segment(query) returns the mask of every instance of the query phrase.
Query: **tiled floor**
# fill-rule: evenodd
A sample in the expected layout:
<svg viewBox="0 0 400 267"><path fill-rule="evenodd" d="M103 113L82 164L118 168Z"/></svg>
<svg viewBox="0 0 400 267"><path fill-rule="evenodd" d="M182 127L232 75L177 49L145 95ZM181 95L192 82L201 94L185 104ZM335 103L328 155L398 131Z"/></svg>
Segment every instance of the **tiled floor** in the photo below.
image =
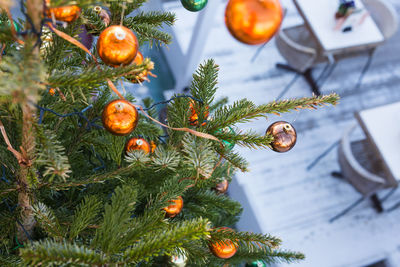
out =
<svg viewBox="0 0 400 267"><path fill-rule="evenodd" d="M307 111L286 115L281 118L272 115L269 121L261 120L242 126L264 133L269 124L276 120L283 119L293 123L298 132L298 145L288 154L279 154L269 151L240 149L242 153L250 162L251 172L237 175L237 180L232 187L231 194L234 198L241 199L245 198L248 203L246 214L251 211L256 215L255 219L244 216L238 227L244 230L259 230L265 233L271 233L282 237L285 248L302 251L308 258L296 266L328 267L333 266L363 266L384 258L390 258L392 266L400 266L400 208L390 213L376 214L368 201L362 204L347 215L332 224L327 221L358 198L359 194L346 183L331 177L330 172L338 169L336 150L332 151L311 170L307 172L306 167L320 154L338 140L346 128L355 121L354 112L368 108L400 100L400 32L377 51L371 66L360 88L354 89L361 70L368 58L364 57L340 62L322 88L323 93L337 92L342 97L340 105L335 108L327 108L316 111ZM231 37L225 28L223 20L224 5L221 5L213 27L210 31L204 58L214 58L220 66L220 89L218 94L222 96L228 95L231 101L246 97L258 104L269 102L279 96L284 88L293 79L293 74L275 68L275 63L283 61L275 48L274 42L270 42L254 62L250 61L257 48L240 44ZM179 2L170 2L167 7L177 13L179 40L183 45L187 44L192 30L195 16L181 8ZM284 95L285 98L311 96L310 90L302 79L298 79L294 86ZM302 22L290 0L284 0L283 4L289 9L284 26ZM400 200L400 190L385 203L386 208ZM400 12L400 0L390 0L396 7ZM358 137L363 136L360 130ZM322 70L323 65L315 74Z"/></svg>

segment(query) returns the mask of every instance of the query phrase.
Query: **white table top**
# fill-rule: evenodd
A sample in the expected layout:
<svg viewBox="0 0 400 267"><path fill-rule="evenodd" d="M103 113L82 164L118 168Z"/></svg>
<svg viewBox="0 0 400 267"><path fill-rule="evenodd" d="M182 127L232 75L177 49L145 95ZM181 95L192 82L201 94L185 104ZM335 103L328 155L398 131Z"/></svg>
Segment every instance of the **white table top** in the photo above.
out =
<svg viewBox="0 0 400 267"><path fill-rule="evenodd" d="M396 103L362 111L358 115L358 119L362 125L362 126L368 137L376 147L380 155L384 162L385 166L390 173L391 177L397 181L400 181L400 102L396 102Z"/></svg>
<svg viewBox="0 0 400 267"><path fill-rule="evenodd" d="M382 34L373 19L368 15L362 24L356 23L352 31L346 32L345 33L340 30L335 30L335 26L337 25L337 21L335 18L335 14L339 6L339 0L294 0L295 3L300 13L309 26L320 43L321 47L325 50L325 53L333 53L338 50L352 48L361 46L376 45L383 42L384 38ZM355 0L357 10L358 9L365 9L365 8L361 0ZM361 15L356 14L349 17L346 23L357 18L357 23Z"/></svg>

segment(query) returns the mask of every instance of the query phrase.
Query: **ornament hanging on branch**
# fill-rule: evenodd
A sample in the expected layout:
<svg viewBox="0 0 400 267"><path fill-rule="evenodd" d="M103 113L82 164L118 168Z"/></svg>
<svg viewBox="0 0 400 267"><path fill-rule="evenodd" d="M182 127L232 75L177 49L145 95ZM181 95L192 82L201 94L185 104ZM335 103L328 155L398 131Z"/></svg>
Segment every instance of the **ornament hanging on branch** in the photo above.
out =
<svg viewBox="0 0 400 267"><path fill-rule="evenodd" d="M191 99L190 102L190 109L189 124L193 126L197 126L199 123L198 121L199 117L195 109L195 103L193 99ZM208 106L206 106L206 110L204 113L204 119L205 119L201 125L201 126L205 126L207 122L206 122L209 115Z"/></svg>
<svg viewBox="0 0 400 267"><path fill-rule="evenodd" d="M172 218L179 214L181 211L183 207L183 201L182 197L179 196L178 198L179 199L168 201L172 203L167 207L164 208L164 209L166 212L166 216L170 218Z"/></svg>
<svg viewBox="0 0 400 267"><path fill-rule="evenodd" d="M102 115L102 122L105 129L114 135L121 136L127 135L131 133L136 127L138 122L139 117L137 109L130 103L126 100L118 99L119 100L114 100L110 102L104 107Z"/></svg>
<svg viewBox="0 0 400 267"><path fill-rule="evenodd" d="M79 16L81 12L81 8L79 6L75 5L70 5L58 7L50 8L49 6L51 5L50 0L46 0L46 5L47 7L46 12L46 16L49 18L53 18L59 21L67 22L69 23L75 21Z"/></svg>
<svg viewBox="0 0 400 267"><path fill-rule="evenodd" d="M134 137L136 138L132 138L127 142L126 147L126 152L137 151L142 151L146 154L149 154L151 149L151 148L150 144L144 139L142 138L138 138Z"/></svg>
<svg viewBox="0 0 400 267"><path fill-rule="evenodd" d="M227 151L231 151L234 147L235 146L235 142L233 141L221 140L224 146ZM236 135L236 132L229 126L221 130L218 130L217 133L229 133L235 135Z"/></svg>
<svg viewBox="0 0 400 267"><path fill-rule="evenodd" d="M0 29L2 29L2 30L7 27L7 28L11 28L11 25L10 20L5 21L7 22L3 21L0 20ZM16 32L19 32L20 30L20 28L18 24L14 21L13 20L13 24ZM7 24L7 26L4 25Z"/></svg>
<svg viewBox="0 0 400 267"><path fill-rule="evenodd" d="M98 39L97 44L97 50L100 57L105 64L115 67L122 65L127 65L131 63L135 58L137 54L138 50L138 41L134 33L129 29L123 26L115 25L107 28L101 33Z"/></svg>
<svg viewBox="0 0 400 267"><path fill-rule="evenodd" d="M278 121L269 126L269 127L266 132L266 134L271 135L274 137L274 141L269 145L271 145L273 150L280 153L289 151L290 150L295 146L297 138L297 134L295 129L294 128L290 123L283 121Z"/></svg>
<svg viewBox="0 0 400 267"><path fill-rule="evenodd" d="M209 246L209 248L213 255L214 255L219 258L223 259L227 259L232 257L233 256L234 256L237 251L238 245L237 243L232 241L233 240L225 239L227 240L215 241L210 241ZM225 227L221 228L219 229L221 229L233 231L232 229Z"/></svg>
<svg viewBox="0 0 400 267"><path fill-rule="evenodd" d="M279 30L283 17L283 11L281 6L279 0L229 0L225 12L225 23L232 36L241 42L251 45L256 45L268 42L277 32Z"/></svg>
<svg viewBox="0 0 400 267"><path fill-rule="evenodd" d="M226 179L221 182L222 183L217 184L215 188L214 187L215 191L216 191L220 194L225 194L227 191L229 187L229 183Z"/></svg>
<svg viewBox="0 0 400 267"><path fill-rule="evenodd" d="M178 256L171 256L171 262L173 265L174 266L178 267L182 267L186 266L187 262L187 257L184 255L180 255Z"/></svg>
<svg viewBox="0 0 400 267"><path fill-rule="evenodd" d="M266 265L263 261L259 260L255 261L251 263L248 263L244 266L247 267L266 267Z"/></svg>
<svg viewBox="0 0 400 267"><path fill-rule="evenodd" d="M181 0L183 7L189 11L196 12L202 10L207 4L208 0Z"/></svg>
<svg viewBox="0 0 400 267"><path fill-rule="evenodd" d="M149 73L147 70L143 70L143 72L139 74L134 76L133 75L126 77L133 83L141 83L145 81L145 80L149 81L147 77ZM139 65L143 64L144 58L143 54L139 51L138 51L136 56L133 62L133 64Z"/></svg>

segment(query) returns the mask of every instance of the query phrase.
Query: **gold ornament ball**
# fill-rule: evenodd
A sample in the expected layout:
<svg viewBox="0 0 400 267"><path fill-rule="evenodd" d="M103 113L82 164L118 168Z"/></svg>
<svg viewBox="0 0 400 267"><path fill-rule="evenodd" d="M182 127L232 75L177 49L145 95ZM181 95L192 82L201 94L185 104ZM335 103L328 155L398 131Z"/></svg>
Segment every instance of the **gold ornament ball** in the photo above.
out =
<svg viewBox="0 0 400 267"><path fill-rule="evenodd" d="M224 179L226 180L224 180L220 183L216 185L215 190L220 194L225 194L227 191L229 187L229 183L228 180Z"/></svg>
<svg viewBox="0 0 400 267"><path fill-rule="evenodd" d="M232 36L241 42L251 45L256 45L268 42L277 32L279 30L283 17L283 11L279 0L230 0L227 5L225 12L225 23Z"/></svg>
<svg viewBox="0 0 400 267"><path fill-rule="evenodd" d="M173 200L169 201L172 203L169 206L164 208L164 209L166 212L166 216L170 218L172 218L179 214L181 211L183 207L183 201L182 197L179 196L178 199Z"/></svg>
<svg viewBox="0 0 400 267"><path fill-rule="evenodd" d="M144 139L142 138L138 138L134 137L129 140L126 145L126 152L137 151L142 151L146 154L149 154L151 149L151 145Z"/></svg>
<svg viewBox="0 0 400 267"><path fill-rule="evenodd" d="M237 243L232 241L233 240L225 239L227 240L219 241L211 241L209 244L209 248L213 255L219 258L224 259L228 259L235 255L237 251L238 245ZM225 227L221 228L219 229L221 229L233 231L232 229Z"/></svg>
<svg viewBox="0 0 400 267"><path fill-rule="evenodd" d="M114 100L108 103L104 108L102 115L102 123L106 130L115 135L122 136L128 135L136 128L138 121L139 116L136 108L132 104L125 100L120 99Z"/></svg>
<svg viewBox="0 0 400 267"><path fill-rule="evenodd" d="M107 28L101 33L98 39L97 44L97 50L100 57L105 64L115 67L122 65L129 65L135 58L137 54L138 50L138 41L134 33L129 29L123 26L115 25Z"/></svg>
<svg viewBox="0 0 400 267"><path fill-rule="evenodd" d="M70 23L71 22L75 21L79 16L81 12L81 8L78 6L74 5L70 5L58 7L50 8L50 0L46 0L46 6L48 7L46 10L46 16L50 18L54 17L56 20Z"/></svg>
<svg viewBox="0 0 400 267"><path fill-rule="evenodd" d="M293 126L289 123L284 121L278 121L269 126L269 127L266 132L266 134L274 136L274 140L271 144L273 150L281 153L286 152L290 150L295 146L297 139L297 135L296 131Z"/></svg>

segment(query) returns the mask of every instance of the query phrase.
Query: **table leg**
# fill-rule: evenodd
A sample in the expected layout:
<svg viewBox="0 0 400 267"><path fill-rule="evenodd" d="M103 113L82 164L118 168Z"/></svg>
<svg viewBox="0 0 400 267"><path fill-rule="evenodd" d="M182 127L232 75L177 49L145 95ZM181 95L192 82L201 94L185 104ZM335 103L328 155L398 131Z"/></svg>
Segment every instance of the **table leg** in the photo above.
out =
<svg viewBox="0 0 400 267"><path fill-rule="evenodd" d="M384 210L382 206L382 204L379 198L378 198L377 194L373 194L370 198L373 204L375 209L376 209L378 213L382 213Z"/></svg>

